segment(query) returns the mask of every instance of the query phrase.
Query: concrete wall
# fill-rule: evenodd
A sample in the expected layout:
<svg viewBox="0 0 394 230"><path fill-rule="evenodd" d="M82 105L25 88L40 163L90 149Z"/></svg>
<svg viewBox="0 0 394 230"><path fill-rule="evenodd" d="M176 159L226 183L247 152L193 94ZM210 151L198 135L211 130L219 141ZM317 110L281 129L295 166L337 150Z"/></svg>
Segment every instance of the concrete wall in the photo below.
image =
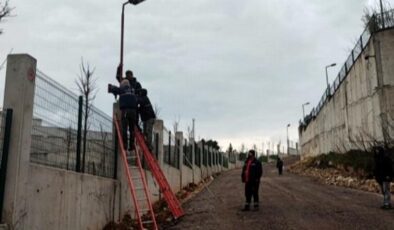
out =
<svg viewBox="0 0 394 230"><path fill-rule="evenodd" d="M300 141L302 158L330 152L346 152L352 149L362 149L371 145L373 141L382 141L394 138L393 128L394 108L394 104L393 100L394 96L394 29L390 29L378 33L371 38L369 43L348 74L334 95L328 100L319 113L308 125L305 129L300 129ZM365 59L366 55L371 57L367 60Z"/></svg>
<svg viewBox="0 0 394 230"><path fill-rule="evenodd" d="M115 219L119 215L117 206L119 197L119 183L115 180L84 174L48 167L31 163L29 167L29 176L28 190L26 191L27 197L26 221L18 229L90 229L100 229L110 221Z"/></svg>
<svg viewBox="0 0 394 230"><path fill-rule="evenodd" d="M8 161L4 206L2 213L6 224L12 229L100 229L110 221L118 221L127 213L134 215L134 209L128 184L125 174L125 167L129 168L132 175L138 175L137 170L128 165L124 164L119 153L117 160L117 179L111 179L44 166L30 161L30 155L32 132L36 60L28 55L9 55L7 63L7 70L4 103L4 108L12 108L14 112L11 131L10 154ZM179 153L180 170L163 162L163 121L157 120L154 126L154 133L158 133L158 146L156 146L158 157L158 162L174 193L179 191L190 183L198 183L205 178L210 176L215 172L229 169L217 166L199 167L194 164L194 150L192 153L193 167L191 168L183 164L183 133L177 131L176 138L180 140L178 148ZM144 170L150 192L150 197L153 202L159 200L159 189L150 171ZM114 116L118 114L119 110L115 102L114 107ZM141 190L136 195L142 197ZM189 141L194 144L194 139ZM135 186L141 187L140 183Z"/></svg>

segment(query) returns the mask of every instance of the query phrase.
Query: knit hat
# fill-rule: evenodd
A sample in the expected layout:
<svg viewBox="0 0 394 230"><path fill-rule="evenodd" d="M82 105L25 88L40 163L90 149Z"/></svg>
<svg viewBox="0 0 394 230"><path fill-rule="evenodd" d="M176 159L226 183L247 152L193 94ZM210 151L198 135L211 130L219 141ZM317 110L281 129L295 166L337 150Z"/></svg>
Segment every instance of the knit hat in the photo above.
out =
<svg viewBox="0 0 394 230"><path fill-rule="evenodd" d="M129 80L125 79L123 79L120 84L121 87L126 87L126 86L130 87L130 85Z"/></svg>

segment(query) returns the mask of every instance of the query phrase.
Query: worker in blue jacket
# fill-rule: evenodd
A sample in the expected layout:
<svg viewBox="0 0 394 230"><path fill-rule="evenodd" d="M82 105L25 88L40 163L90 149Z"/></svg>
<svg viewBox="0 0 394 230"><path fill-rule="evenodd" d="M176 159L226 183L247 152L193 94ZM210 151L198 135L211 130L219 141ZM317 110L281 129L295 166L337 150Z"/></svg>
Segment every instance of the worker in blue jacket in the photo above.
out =
<svg viewBox="0 0 394 230"><path fill-rule="evenodd" d="M138 109L137 98L134 92L130 86L129 80L123 79L120 83L120 87L110 85L108 91L116 96L119 96L119 104L121 112L122 134L123 141L125 148L128 146L128 150L134 150L134 129L138 121L137 110ZM127 139L127 131L129 131L129 139Z"/></svg>

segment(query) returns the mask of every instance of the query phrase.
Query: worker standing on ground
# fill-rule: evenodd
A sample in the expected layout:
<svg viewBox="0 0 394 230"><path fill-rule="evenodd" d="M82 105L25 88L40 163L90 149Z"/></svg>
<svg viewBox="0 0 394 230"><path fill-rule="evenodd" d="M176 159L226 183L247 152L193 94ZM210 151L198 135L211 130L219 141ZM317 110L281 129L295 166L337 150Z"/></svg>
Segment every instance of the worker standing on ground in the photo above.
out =
<svg viewBox="0 0 394 230"><path fill-rule="evenodd" d="M153 147L152 148L152 143L153 127L156 117L156 116L151 103L147 95L147 90L142 88L139 92L138 102L139 106L138 111L140 117L143 124L143 132L149 149L152 151Z"/></svg>
<svg viewBox="0 0 394 230"><path fill-rule="evenodd" d="M387 151L382 147L377 147L375 148L374 149L374 158L375 162L374 175L376 180L380 186L382 194L383 194L383 206L380 207L383 209L392 209L391 200L390 184L393 178L393 168L392 161L389 155L389 152Z"/></svg>
<svg viewBox="0 0 394 230"><path fill-rule="evenodd" d="M253 197L254 204L253 206L255 210L259 210L259 194L258 194L260 182L261 177L263 173L263 170L261 162L256 159L256 153L254 150L250 150L248 154L248 157L243 168L241 178L242 176L242 182L245 183L245 192L246 202L243 211L247 211L250 210L250 206L252 198Z"/></svg>
<svg viewBox="0 0 394 230"><path fill-rule="evenodd" d="M278 170L279 175L282 175L283 169L283 160L279 157L278 156L276 166Z"/></svg>
<svg viewBox="0 0 394 230"><path fill-rule="evenodd" d="M128 145L128 150L134 150L134 128L137 122L137 100L136 96L130 86L129 80L125 79L120 81L120 86L119 88L115 86L109 85L108 91L116 96L119 95L119 105L121 112L122 136L125 149ZM127 143L127 132L128 130L130 135L129 140Z"/></svg>

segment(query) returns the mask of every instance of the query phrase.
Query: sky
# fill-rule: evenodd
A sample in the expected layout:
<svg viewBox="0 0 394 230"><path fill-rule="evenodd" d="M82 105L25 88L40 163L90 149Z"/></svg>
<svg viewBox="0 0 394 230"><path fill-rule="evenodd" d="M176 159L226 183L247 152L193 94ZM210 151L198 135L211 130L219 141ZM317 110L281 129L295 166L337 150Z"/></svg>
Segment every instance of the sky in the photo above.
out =
<svg viewBox="0 0 394 230"><path fill-rule="evenodd" d="M365 7L376 4L376 0L214 0L147 0L137 6L127 5L125 12L125 69L131 69L144 88L148 89L148 93L152 103L159 108L159 117L164 120L165 126L171 129L175 121L179 121L179 127L186 133L195 118L196 138L216 139L224 150L231 143L238 150L243 143L249 149L256 143L258 149L267 148L267 143L286 143L286 126L290 123L289 138L296 142L298 138L298 123L302 116L302 103L311 102L306 108L307 114L318 103L326 86L325 66L334 62L338 65L329 69L329 79L333 81L363 30L362 16ZM113 96L107 94L107 83L116 84L115 73L119 60L121 0L108 1L86 0L81 1L65 0L58 1L48 0L33 1L27 0L10 0L10 5L14 7L13 16L0 23L4 33L0 37L0 62L4 60L8 53L28 53L38 60L38 69L74 92L78 92L75 80L78 76L81 57L94 67L98 90L94 105L108 114L112 114ZM5 72L5 67L0 72L0 92L4 92ZM389 5L394 6L394 0L388 0ZM0 93L0 101L3 102L3 93Z"/></svg>

